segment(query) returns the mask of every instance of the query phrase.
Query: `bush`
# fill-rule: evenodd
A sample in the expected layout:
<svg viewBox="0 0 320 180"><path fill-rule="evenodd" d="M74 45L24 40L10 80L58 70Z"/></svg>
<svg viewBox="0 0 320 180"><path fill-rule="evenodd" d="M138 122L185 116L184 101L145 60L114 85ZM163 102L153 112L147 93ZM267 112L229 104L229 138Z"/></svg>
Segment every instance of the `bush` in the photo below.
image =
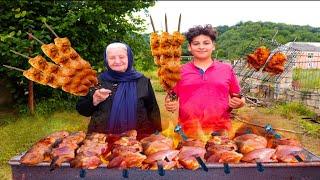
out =
<svg viewBox="0 0 320 180"><path fill-rule="evenodd" d="M71 95L66 98L56 98L42 99L35 103L35 115L40 115L42 116L49 115L57 111L71 111L75 110L75 105L77 101L78 97L72 96ZM21 115L26 115L30 114L30 111L26 103L22 105L18 106L20 116Z"/></svg>

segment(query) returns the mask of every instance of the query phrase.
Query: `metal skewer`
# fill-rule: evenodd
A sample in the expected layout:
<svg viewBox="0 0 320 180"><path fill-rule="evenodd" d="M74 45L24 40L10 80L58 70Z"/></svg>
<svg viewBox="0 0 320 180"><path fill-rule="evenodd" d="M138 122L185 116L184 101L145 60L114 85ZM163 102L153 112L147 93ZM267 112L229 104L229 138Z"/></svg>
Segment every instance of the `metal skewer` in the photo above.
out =
<svg viewBox="0 0 320 180"><path fill-rule="evenodd" d="M178 32L180 32L180 28L181 20L181 12L179 16L178 27Z"/></svg>
<svg viewBox="0 0 320 180"><path fill-rule="evenodd" d="M34 36L30 33L26 33L41 44L43 45L46 44Z"/></svg>
<svg viewBox="0 0 320 180"><path fill-rule="evenodd" d="M155 28L152 17L150 14L150 19L153 30L153 32L156 32Z"/></svg>
<svg viewBox="0 0 320 180"><path fill-rule="evenodd" d="M174 132L178 133L183 139L185 141L188 139L186 135L184 133L181 126L179 124L174 128ZM203 170L207 172L208 170L207 166L205 164L202 159L198 156L194 156L198 163L201 167Z"/></svg>
<svg viewBox="0 0 320 180"><path fill-rule="evenodd" d="M19 71L24 72L25 70L18 68L7 65L3 65L4 67L15 70Z"/></svg>
<svg viewBox="0 0 320 180"><path fill-rule="evenodd" d="M165 15L165 31L168 32L167 19L166 12Z"/></svg>
<svg viewBox="0 0 320 180"><path fill-rule="evenodd" d="M13 50L9 50L12 52L13 52L13 53L26 58L29 59L30 59L30 57L20 53Z"/></svg>
<svg viewBox="0 0 320 180"><path fill-rule="evenodd" d="M45 22L44 21L45 26L57 37L55 38L59 38L59 37L49 25Z"/></svg>

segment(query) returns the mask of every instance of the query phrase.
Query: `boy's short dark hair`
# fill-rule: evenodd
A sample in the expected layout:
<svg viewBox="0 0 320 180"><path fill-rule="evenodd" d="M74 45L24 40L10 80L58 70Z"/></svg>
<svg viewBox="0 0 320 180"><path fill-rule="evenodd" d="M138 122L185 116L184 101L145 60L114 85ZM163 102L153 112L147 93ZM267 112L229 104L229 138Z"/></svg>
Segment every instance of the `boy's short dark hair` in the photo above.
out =
<svg viewBox="0 0 320 180"><path fill-rule="evenodd" d="M216 38L218 34L215 28L214 28L209 24L208 24L204 26L199 25L191 28L185 33L186 39L188 40L189 44L191 43L194 37L201 35L205 35L210 37L213 42L215 42Z"/></svg>

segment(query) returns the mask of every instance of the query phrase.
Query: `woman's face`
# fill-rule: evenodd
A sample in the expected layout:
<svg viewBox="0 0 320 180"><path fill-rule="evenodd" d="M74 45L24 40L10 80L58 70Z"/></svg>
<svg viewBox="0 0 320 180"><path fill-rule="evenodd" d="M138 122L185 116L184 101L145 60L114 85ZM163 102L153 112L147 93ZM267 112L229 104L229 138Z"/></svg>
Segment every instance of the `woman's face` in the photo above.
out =
<svg viewBox="0 0 320 180"><path fill-rule="evenodd" d="M194 37L192 41L188 46L188 49L194 57L195 59L199 59L199 60L211 58L211 55L215 48L214 44L210 37L205 35L200 35L195 37Z"/></svg>
<svg viewBox="0 0 320 180"><path fill-rule="evenodd" d="M128 66L128 60L127 51L124 49L120 47L115 47L108 50L107 53L108 64L111 69L118 72L124 72L127 70Z"/></svg>

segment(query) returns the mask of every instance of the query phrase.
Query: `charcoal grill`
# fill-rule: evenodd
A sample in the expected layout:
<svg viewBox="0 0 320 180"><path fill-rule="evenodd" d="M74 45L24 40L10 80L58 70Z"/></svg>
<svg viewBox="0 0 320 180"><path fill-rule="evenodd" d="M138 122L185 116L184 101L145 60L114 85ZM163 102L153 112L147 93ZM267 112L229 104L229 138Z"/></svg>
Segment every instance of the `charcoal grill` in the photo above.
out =
<svg viewBox="0 0 320 180"><path fill-rule="evenodd" d="M309 151L305 150L308 157L308 161L296 163L262 163L263 171L259 171L256 164L252 163L229 164L230 169L230 173L225 173L224 164L213 163L207 164L208 170L207 172L200 169L194 171L185 169L166 170L164 176L159 176L158 171L135 169L128 169L128 179L181 179L185 180L190 179L199 179L203 180L208 179L217 179L221 180L226 179L244 179L248 180L265 179L315 179L320 180L320 158ZM9 162L12 169L12 178L15 180L22 180L35 179L39 180L60 179L66 179L70 180L77 179L83 179L81 176L81 169L71 168L69 163L63 163L61 167L54 170L55 171L50 171L49 163L40 163L35 166L26 166L19 163L20 158L24 154L22 154L12 158ZM123 177L123 171L118 169L110 169L106 168L106 165L100 165L99 167L93 170L85 170L85 174L84 179L105 179L111 180L116 179L127 179Z"/></svg>

